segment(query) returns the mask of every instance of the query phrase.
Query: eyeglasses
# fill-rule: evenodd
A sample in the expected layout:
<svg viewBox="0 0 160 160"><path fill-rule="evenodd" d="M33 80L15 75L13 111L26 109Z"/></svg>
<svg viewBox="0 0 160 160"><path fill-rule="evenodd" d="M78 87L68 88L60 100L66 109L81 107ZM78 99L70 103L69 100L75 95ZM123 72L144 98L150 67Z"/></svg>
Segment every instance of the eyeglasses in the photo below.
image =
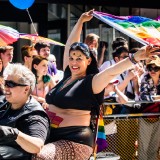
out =
<svg viewBox="0 0 160 160"><path fill-rule="evenodd" d="M34 58L38 55L31 55L33 56L28 55L28 56L25 57L32 58Z"/></svg>
<svg viewBox="0 0 160 160"><path fill-rule="evenodd" d="M158 72L160 69L160 67L156 67L148 66L147 69L149 72L154 71L154 72Z"/></svg>
<svg viewBox="0 0 160 160"><path fill-rule="evenodd" d="M5 85L4 83L5 87L13 88L17 86L28 86L25 84L19 84L11 80L5 80Z"/></svg>
<svg viewBox="0 0 160 160"><path fill-rule="evenodd" d="M130 57L128 56L120 56L118 57L124 59Z"/></svg>
<svg viewBox="0 0 160 160"><path fill-rule="evenodd" d="M38 57L38 55L32 55L31 57L34 59L36 57Z"/></svg>
<svg viewBox="0 0 160 160"><path fill-rule="evenodd" d="M76 42L72 44L70 48L70 52L72 50L80 50L88 57L90 57L90 54L88 46L85 44L80 42Z"/></svg>

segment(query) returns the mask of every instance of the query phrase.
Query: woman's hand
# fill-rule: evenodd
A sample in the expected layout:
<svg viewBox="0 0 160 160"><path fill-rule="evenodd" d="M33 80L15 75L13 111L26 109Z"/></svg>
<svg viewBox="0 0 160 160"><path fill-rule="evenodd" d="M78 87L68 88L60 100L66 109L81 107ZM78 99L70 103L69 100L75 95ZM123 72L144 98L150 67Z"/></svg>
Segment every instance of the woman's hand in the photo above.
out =
<svg viewBox="0 0 160 160"><path fill-rule="evenodd" d="M94 9L91 10L82 14L80 18L80 19L83 23L89 21L93 18L93 14L92 16Z"/></svg>
<svg viewBox="0 0 160 160"><path fill-rule="evenodd" d="M135 60L138 61L147 59L151 58L151 60L153 55L157 55L160 54L160 52L156 52L156 50L160 49L160 47L150 46L152 45L148 45L141 48L141 49L137 51L134 55Z"/></svg>
<svg viewBox="0 0 160 160"><path fill-rule="evenodd" d="M47 109L49 105L45 102L43 104L42 102L42 107L45 109Z"/></svg>

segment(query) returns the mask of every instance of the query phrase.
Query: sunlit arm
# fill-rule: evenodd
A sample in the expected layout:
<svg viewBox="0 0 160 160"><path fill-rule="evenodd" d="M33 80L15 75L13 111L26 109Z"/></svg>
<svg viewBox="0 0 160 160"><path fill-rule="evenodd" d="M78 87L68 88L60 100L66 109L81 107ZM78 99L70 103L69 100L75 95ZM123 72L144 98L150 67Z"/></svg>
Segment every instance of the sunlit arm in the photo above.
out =
<svg viewBox="0 0 160 160"><path fill-rule="evenodd" d="M30 153L39 153L44 144L43 140L39 138L33 137L30 136L23 133L19 131L18 137L17 137L16 141L21 147L22 148L26 151Z"/></svg>
<svg viewBox="0 0 160 160"><path fill-rule="evenodd" d="M119 90L117 86L115 86L115 91L118 96L117 98L117 102L121 104L124 104L128 102L128 98L124 93Z"/></svg>
<svg viewBox="0 0 160 160"><path fill-rule="evenodd" d="M130 58L128 58L124 59L123 61L121 61L118 63L112 66L111 66L108 68L95 75L93 79L92 84L93 91L95 94L99 93L107 86L109 82L117 76L122 73L133 64L132 63L129 59Z"/></svg>
<svg viewBox="0 0 160 160"><path fill-rule="evenodd" d="M129 58L127 58L110 67L95 75L92 82L92 88L94 93L96 94L101 92L108 84L111 80L117 76L122 73L126 70L133 65ZM157 48L153 48L152 46L144 46L134 54L134 58L137 62L144 59L148 58L153 55L153 51Z"/></svg>

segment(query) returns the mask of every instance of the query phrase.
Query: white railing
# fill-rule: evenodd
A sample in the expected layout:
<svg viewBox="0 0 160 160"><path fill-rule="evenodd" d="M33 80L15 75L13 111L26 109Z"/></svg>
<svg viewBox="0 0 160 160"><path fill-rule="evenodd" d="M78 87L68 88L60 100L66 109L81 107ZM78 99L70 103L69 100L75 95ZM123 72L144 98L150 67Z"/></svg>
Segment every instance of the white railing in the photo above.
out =
<svg viewBox="0 0 160 160"><path fill-rule="evenodd" d="M111 114L102 116L106 119L113 118L115 119L120 118L130 118L134 117L133 118L137 117L141 117L154 116L160 116L160 112L156 113L137 113L121 114ZM133 106L129 106L127 107L139 108L140 110L141 105L139 104L146 103L153 103L160 102L160 101L129 101L125 104L123 104L127 106L127 104L133 104ZM105 102L105 101L104 99L103 105L122 105L122 104L115 102Z"/></svg>

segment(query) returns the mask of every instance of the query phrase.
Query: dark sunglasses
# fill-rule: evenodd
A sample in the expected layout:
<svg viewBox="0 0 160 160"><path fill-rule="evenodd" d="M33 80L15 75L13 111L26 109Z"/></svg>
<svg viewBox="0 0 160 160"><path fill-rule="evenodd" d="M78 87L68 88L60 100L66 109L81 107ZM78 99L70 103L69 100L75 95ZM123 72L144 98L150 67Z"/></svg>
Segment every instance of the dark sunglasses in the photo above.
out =
<svg viewBox="0 0 160 160"><path fill-rule="evenodd" d="M17 86L28 86L25 84L19 84L13 81L9 80L5 80L5 85L4 83L5 87L13 88Z"/></svg>
<svg viewBox="0 0 160 160"><path fill-rule="evenodd" d="M38 57L38 55L32 55L33 60L34 58Z"/></svg>
<svg viewBox="0 0 160 160"><path fill-rule="evenodd" d="M89 50L88 45L85 44L80 42L76 42L72 44L70 48L70 52L72 50L80 50L88 57L90 57L90 53Z"/></svg>
<svg viewBox="0 0 160 160"><path fill-rule="evenodd" d="M151 72L151 71L158 72L160 69L160 67L155 67L149 66L148 65L147 70Z"/></svg>

